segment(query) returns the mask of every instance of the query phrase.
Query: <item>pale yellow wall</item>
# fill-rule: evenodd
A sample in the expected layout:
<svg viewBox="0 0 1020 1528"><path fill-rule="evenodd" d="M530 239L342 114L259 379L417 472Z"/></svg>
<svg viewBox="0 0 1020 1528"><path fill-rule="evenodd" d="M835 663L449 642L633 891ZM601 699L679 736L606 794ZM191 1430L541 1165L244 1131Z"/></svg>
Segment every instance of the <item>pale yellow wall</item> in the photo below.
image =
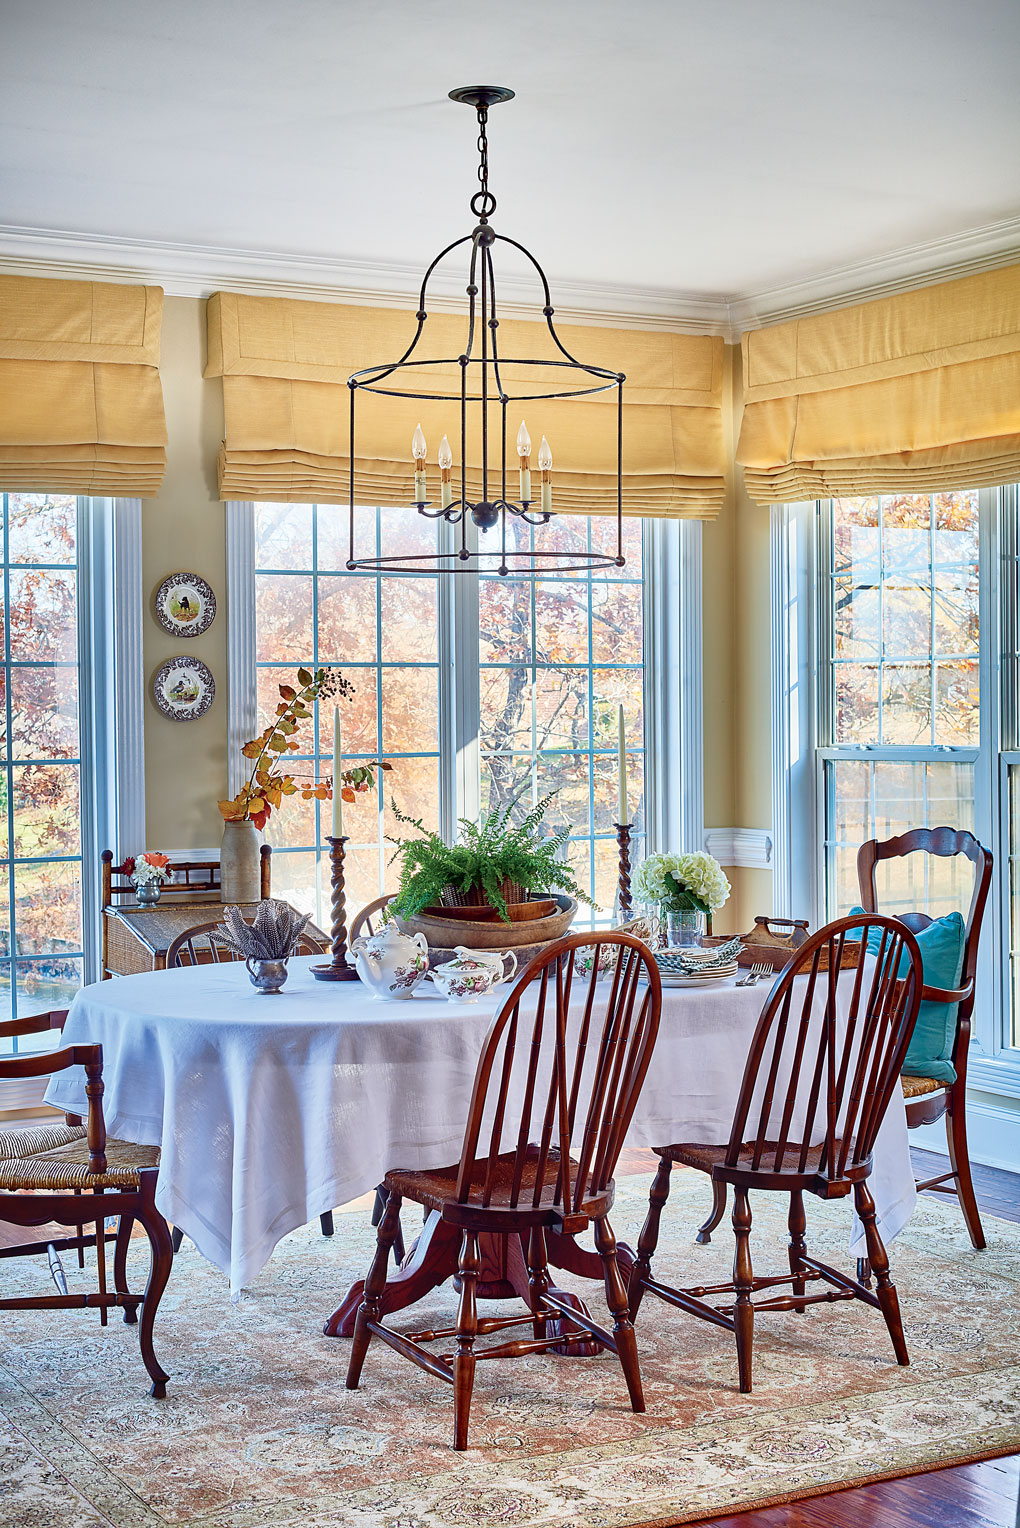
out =
<svg viewBox="0 0 1020 1528"><path fill-rule="evenodd" d="M225 521L216 486L216 458L222 434L222 394L219 380L204 380L205 304L195 298L165 299L161 371L168 426L168 467L160 498L143 503L143 573L147 604L144 631L147 846L166 849L213 848L219 841L222 823L215 803L227 790L227 683ZM732 466L739 417L740 347L727 347L727 458L730 463L725 508L718 521L706 524L703 532L705 826L769 828L771 819L770 769L768 513L746 499L740 470ZM217 683L217 698L207 716L187 724L163 719L151 699L151 678L162 661L180 650L191 652L209 664ZM218 596L218 618L206 634L187 643L163 633L152 613L151 595L162 579L174 570L189 570L206 578ZM727 868L735 892L718 921L721 930L747 929L754 915L771 909L771 872Z"/></svg>
<svg viewBox="0 0 1020 1528"><path fill-rule="evenodd" d="M143 583L146 599L143 652L146 681L145 748L147 847L168 850L213 847L219 843L223 827L216 803L226 792L226 714L227 669L224 507L217 501L216 460L222 433L222 389L218 382L204 381L205 303L196 299L166 298L164 309L161 371L168 430L167 471L159 498L143 502ZM151 698L151 677L165 659L181 651L202 659L212 671L217 685L216 701L204 717L185 724L164 719ZM218 601L217 619L203 636L183 641L162 631L152 612L152 594L166 575L179 569L197 573L211 584Z"/></svg>

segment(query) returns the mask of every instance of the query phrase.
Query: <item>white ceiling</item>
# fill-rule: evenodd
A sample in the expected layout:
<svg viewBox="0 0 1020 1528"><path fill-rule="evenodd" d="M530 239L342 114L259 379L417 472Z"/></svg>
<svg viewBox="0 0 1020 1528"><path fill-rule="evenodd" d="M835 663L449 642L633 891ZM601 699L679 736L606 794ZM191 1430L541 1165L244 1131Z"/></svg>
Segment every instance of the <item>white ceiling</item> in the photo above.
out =
<svg viewBox="0 0 1020 1528"><path fill-rule="evenodd" d="M492 186L500 201L495 226L530 245L553 278L581 288L655 289L663 302L746 298L915 251L919 271L959 252L1020 240L1020 2L1014 0L431 0L29 0L4 0L0 22L0 222L27 248L28 230L95 236L110 247L197 246L217 269L217 251L241 251L353 271L388 270L395 284L473 222L466 206L475 175L474 123L468 109L446 100L449 87L481 81L515 87L517 100L493 109L490 128Z"/></svg>

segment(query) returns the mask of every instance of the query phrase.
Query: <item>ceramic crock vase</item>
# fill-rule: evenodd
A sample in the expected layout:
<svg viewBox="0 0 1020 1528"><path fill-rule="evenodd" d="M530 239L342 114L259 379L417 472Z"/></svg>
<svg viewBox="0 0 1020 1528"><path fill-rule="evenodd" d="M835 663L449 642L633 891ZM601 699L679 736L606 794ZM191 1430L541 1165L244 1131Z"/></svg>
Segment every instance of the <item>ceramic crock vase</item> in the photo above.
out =
<svg viewBox="0 0 1020 1528"><path fill-rule="evenodd" d="M249 819L224 822L220 862L221 902L233 904L259 902L261 895L260 848L258 831Z"/></svg>
<svg viewBox="0 0 1020 1528"><path fill-rule="evenodd" d="M492 951L480 951L456 946L456 958L435 968L431 974L434 985L450 1002L472 1003L499 984L512 978L517 969L517 959L512 950Z"/></svg>
<svg viewBox="0 0 1020 1528"><path fill-rule="evenodd" d="M385 924L379 932L356 939L351 947L358 976L376 999L409 999L426 976L429 964L427 939L422 933L409 934L402 932L393 921Z"/></svg>

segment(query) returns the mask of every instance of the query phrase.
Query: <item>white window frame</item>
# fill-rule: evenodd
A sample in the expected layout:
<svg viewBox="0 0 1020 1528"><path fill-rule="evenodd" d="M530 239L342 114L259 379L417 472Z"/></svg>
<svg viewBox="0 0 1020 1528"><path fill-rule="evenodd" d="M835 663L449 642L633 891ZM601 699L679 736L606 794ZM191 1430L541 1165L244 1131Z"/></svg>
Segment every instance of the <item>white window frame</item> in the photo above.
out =
<svg viewBox="0 0 1020 1528"><path fill-rule="evenodd" d="M975 764L975 832L994 851L995 868L984 926L968 1084L979 1093L1020 1100L1020 1049L1006 1044L1010 1012L1006 952L1009 948L1007 862L1008 830L1007 773L1009 762L1019 762L1017 632L1020 625L1020 592L1001 575L1002 568L1016 569L1017 488L1010 486L979 491L981 579L979 593L982 640L980 657L981 749L881 748L840 749L820 746L828 700L828 664L818 658L828 650L820 592L826 554L828 501L773 505L770 510L772 619L771 640L774 875L774 910L778 915L806 917L817 927L825 917L823 771L826 758L839 757L973 760Z"/></svg>
<svg viewBox="0 0 1020 1528"><path fill-rule="evenodd" d="M702 522L647 520L643 521L644 609L645 818L647 850L684 850L704 846L702 727ZM478 662L456 665L456 652L477 652L477 584L469 575L440 579L440 663L439 741L441 757L456 757L456 771L441 771L440 830L448 839L455 837L457 817L476 817L480 806L477 723ZM226 502L229 792L234 795L243 783L241 745L257 731L255 667L255 574L254 505L250 500Z"/></svg>
<svg viewBox="0 0 1020 1528"><path fill-rule="evenodd" d="M76 496L78 640L83 982L88 983L99 978L101 945L100 852L110 846L118 859L145 846L143 610L141 500Z"/></svg>

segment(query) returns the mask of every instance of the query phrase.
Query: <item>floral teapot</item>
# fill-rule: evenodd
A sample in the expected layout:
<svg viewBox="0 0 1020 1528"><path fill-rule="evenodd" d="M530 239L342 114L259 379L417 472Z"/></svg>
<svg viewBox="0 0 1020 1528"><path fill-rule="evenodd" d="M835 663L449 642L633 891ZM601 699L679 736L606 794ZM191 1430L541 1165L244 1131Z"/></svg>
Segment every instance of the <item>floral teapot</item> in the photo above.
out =
<svg viewBox="0 0 1020 1528"><path fill-rule="evenodd" d="M428 973L428 945L423 933L408 934L401 931L392 919L377 933L359 937L351 947L359 977L377 999L409 999Z"/></svg>
<svg viewBox="0 0 1020 1528"><path fill-rule="evenodd" d="M517 960L512 951L479 951L457 946L454 959L435 968L430 974L435 987L451 1002L472 1003L497 985L512 978L517 971Z"/></svg>

